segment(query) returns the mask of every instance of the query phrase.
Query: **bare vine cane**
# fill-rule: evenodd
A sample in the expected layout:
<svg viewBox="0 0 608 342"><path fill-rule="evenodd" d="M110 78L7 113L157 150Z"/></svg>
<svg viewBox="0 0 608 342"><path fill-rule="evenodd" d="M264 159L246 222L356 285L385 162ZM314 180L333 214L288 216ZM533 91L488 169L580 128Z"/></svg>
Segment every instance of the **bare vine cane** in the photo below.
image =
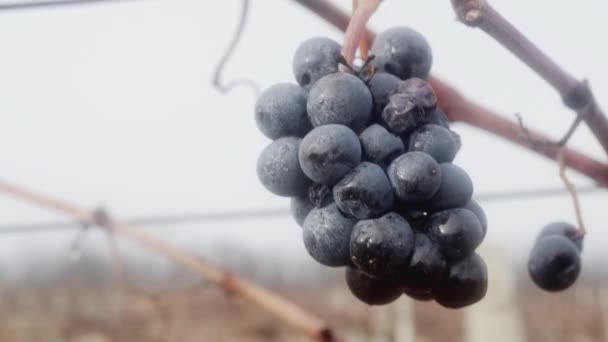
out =
<svg viewBox="0 0 608 342"><path fill-rule="evenodd" d="M451 0L456 13L461 22L469 26L479 28L485 32L510 51L533 70L549 84L558 91L565 105L577 113L588 126L604 149L608 154L608 120L597 104L587 80L578 81L541 50L485 0Z"/></svg>
<svg viewBox="0 0 608 342"><path fill-rule="evenodd" d="M565 146L576 131L582 121L582 117L578 115L569 127L566 133L560 139L556 141L544 140L535 140L530 133L530 132L524 124L523 118L518 112L515 115L520 126L522 133L522 139L524 139L531 144L539 147L554 148L562 148Z"/></svg>

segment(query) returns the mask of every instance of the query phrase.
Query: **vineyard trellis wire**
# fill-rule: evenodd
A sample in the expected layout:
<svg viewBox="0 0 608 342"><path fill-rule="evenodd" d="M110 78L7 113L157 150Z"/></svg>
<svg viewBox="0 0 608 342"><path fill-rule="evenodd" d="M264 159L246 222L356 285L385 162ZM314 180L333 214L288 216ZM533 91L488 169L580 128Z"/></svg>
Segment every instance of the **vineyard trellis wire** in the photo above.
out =
<svg viewBox="0 0 608 342"><path fill-rule="evenodd" d="M249 220L282 218L290 216L290 210L286 208L273 208L265 209L259 208L257 209L246 209L230 211L206 212L198 212L158 215L145 215L120 218L120 221L142 226L153 225L173 225L177 224L229 222ZM503 192L489 192L476 195L475 199L480 202L502 202L516 200L529 200L568 195L568 191L562 187L549 187L543 188ZM53 231L69 231L82 228L82 223L74 221L56 221L52 222L18 223L0 225L0 234L6 234L42 233ZM604 193L605 189L595 185L577 186L577 193L584 194Z"/></svg>
<svg viewBox="0 0 608 342"><path fill-rule="evenodd" d="M70 5L79 5L98 4L105 3L118 2L135 1L133 0L41 0L37 1L0 1L0 11L17 10L31 9L45 7L54 7Z"/></svg>

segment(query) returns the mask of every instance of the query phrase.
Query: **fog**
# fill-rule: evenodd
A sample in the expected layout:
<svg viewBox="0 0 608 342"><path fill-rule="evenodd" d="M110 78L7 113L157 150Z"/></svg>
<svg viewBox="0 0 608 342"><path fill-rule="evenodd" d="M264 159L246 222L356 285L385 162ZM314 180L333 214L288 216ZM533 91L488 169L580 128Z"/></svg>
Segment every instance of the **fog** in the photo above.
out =
<svg viewBox="0 0 608 342"><path fill-rule="evenodd" d="M236 211L288 207L288 200L271 195L259 183L254 169L257 156L269 141L257 130L253 117L254 94L242 87L224 96L209 84L216 64L234 30L240 9L240 1L145 0L137 1L0 13L0 178L92 209L103 204L115 217ZM434 51L433 71L475 99L511 117L520 112L528 126L538 128L555 138L563 135L574 117L548 85L486 35L457 23L447 1L385 1L370 26L378 31L396 25L411 25L426 36ZM574 75L589 78L600 104L608 106L608 74L605 67L608 51L596 38L608 29L606 1L580 0L574 9L571 2L494 0L493 4ZM292 82L291 57L299 43L312 36L323 35L341 40L341 33L290 1L254 1L244 39L224 75L228 78L249 78L264 87L280 82ZM271 259L287 271L298 263L311 264L302 245L299 228L288 216L246 221L159 226L150 231L219 262L240 258L226 255L225 243L241 247L267 265ZM463 138L463 147L455 162L467 170L475 182L476 194L561 186L556 164L493 136L458 123L453 127ZM504 249L519 260L526 256L537 230L550 221L575 219L571 201L566 195L549 198L482 202L491 223L486 246ZM78 231L0 235L0 268L16 281L37 269L48 272L69 266L69 247ZM607 256L606 207L608 192L582 195L581 202L589 235L583 257L586 265L596 265ZM0 225L67 220L63 215L4 196L0 196ZM582 126L571 141L573 146L601 160L607 160L587 128ZM129 259L158 270L170 265L127 242L121 245ZM85 253L107 257L107 241L100 232L89 234L82 246ZM590 184L589 179L571 173L576 184ZM337 1L346 9L351 1Z"/></svg>

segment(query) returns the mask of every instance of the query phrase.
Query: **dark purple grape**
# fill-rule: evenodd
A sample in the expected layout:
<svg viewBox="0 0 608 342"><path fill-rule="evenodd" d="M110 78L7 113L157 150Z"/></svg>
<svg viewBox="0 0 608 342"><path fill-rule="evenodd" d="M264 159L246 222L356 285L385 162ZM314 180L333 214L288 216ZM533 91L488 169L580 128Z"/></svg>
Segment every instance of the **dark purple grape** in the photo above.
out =
<svg viewBox="0 0 608 342"><path fill-rule="evenodd" d="M397 92L389 96L389 102L384 109L382 115L383 120L391 131L398 134L406 134L414 130L427 123L430 119L428 114L435 111L437 100L435 93L429 84L423 80L418 78L414 78L400 82L397 87Z"/></svg>
<svg viewBox="0 0 608 342"><path fill-rule="evenodd" d="M395 202L393 207L394 211L401 215L407 221L411 224L410 220L414 221L425 220L429 218L428 214L426 212L413 209L407 204L402 202Z"/></svg>
<svg viewBox="0 0 608 342"><path fill-rule="evenodd" d="M396 93L406 95L420 108L424 109L426 114L434 113L437 105L437 97L433 89L429 83L421 78L414 77L398 82L395 94Z"/></svg>
<svg viewBox="0 0 608 342"><path fill-rule="evenodd" d="M291 137L285 137L275 141L265 148L258 159L256 169L258 177L265 188L276 195L293 197L306 195L310 182L303 172L298 161L298 152L302 139Z"/></svg>
<svg viewBox="0 0 608 342"><path fill-rule="evenodd" d="M567 238L573 242L581 252L583 248L583 239L575 226L566 222L555 222L547 225L542 229L537 238L537 241L544 238L548 236L557 235L563 236Z"/></svg>
<svg viewBox="0 0 608 342"><path fill-rule="evenodd" d="M455 165L448 163L439 164L441 171L441 185L437 191L428 202L429 208L436 211L453 208L459 208L463 207L471 200L473 192L473 184L467 173L461 168Z"/></svg>
<svg viewBox="0 0 608 342"><path fill-rule="evenodd" d="M272 86L263 92L257 100L255 108L255 117L257 125L264 135L271 139L277 139L281 137L292 136L302 137L310 131L312 127L307 115L306 109L307 95L306 91L296 85L281 83Z"/></svg>
<svg viewBox="0 0 608 342"><path fill-rule="evenodd" d="M370 119L372 108L372 97L370 92L364 82L352 74L339 72L325 76L315 83L310 91L307 102L307 110L309 119L315 127L331 124L338 124L347 126L357 132L363 129Z"/></svg>
<svg viewBox="0 0 608 342"><path fill-rule="evenodd" d="M447 129L439 125L427 124L418 129L411 134L409 141L409 146L408 151L414 151L425 152L434 158L438 163L451 162L453 161L460 147L459 145L460 141L456 139L454 134Z"/></svg>
<svg viewBox="0 0 608 342"><path fill-rule="evenodd" d="M361 146L358 137L352 130L345 126L332 124L314 128L311 132L304 137L300 146L299 155L300 164L304 173L315 182L327 185L333 185L361 162Z"/></svg>
<svg viewBox="0 0 608 342"><path fill-rule="evenodd" d="M309 199L307 195L302 197L292 197L290 203L290 211L293 217L299 226L303 226L304 221L306 217L314 207L313 203Z"/></svg>
<svg viewBox="0 0 608 342"><path fill-rule="evenodd" d="M389 102L389 96L397 90L397 86L400 81L400 79L391 74L383 72L376 72L372 77L368 83L368 85L373 101L373 118L380 118L384 109Z"/></svg>
<svg viewBox="0 0 608 342"><path fill-rule="evenodd" d="M378 278L372 277L353 267L347 267L346 272L346 282L353 295L365 303L371 305L383 305L393 302L401 296L402 290L394 280L383 278Z"/></svg>
<svg viewBox="0 0 608 342"><path fill-rule="evenodd" d="M441 253L438 244L429 238L426 234L420 233L415 233L415 246L409 264L399 276L401 286L408 289L412 293L416 292L423 294L431 291L434 286L441 278L446 268L447 264L445 259Z"/></svg>
<svg viewBox="0 0 608 342"><path fill-rule="evenodd" d="M423 110L417 107L413 100L403 94L394 94L389 97L389 102L383 111L382 116L383 121L391 131L397 134L404 134L412 131L424 123L424 117L425 115Z"/></svg>
<svg viewBox="0 0 608 342"><path fill-rule="evenodd" d="M349 247L351 234L356 221L343 215L335 204L331 204L321 208L314 208L307 216L304 222L303 231L303 236L304 244L309 254L318 262L324 265L336 267L350 265L350 258Z"/></svg>
<svg viewBox="0 0 608 342"><path fill-rule="evenodd" d="M470 210L476 215L481 225L482 229L482 239L486 237L488 224L486 215L484 211L478 203L478 202L474 200L470 200L463 208Z"/></svg>
<svg viewBox="0 0 608 342"><path fill-rule="evenodd" d="M393 204L394 197L390 182L381 167L375 164L367 162L363 162L353 170L344 176L345 177L333 187L333 196L334 200L342 212L355 218L362 219L377 217L389 211Z"/></svg>
<svg viewBox="0 0 608 342"><path fill-rule="evenodd" d="M418 290L407 288L403 288L403 293L409 297L415 300L424 302L433 300L434 298L433 294L431 290Z"/></svg>
<svg viewBox="0 0 608 342"><path fill-rule="evenodd" d="M304 221L310 212L314 207L308 198L308 195L303 197L292 197L289 206L289 210L291 211L291 215L295 219L297 224L301 227L304 225Z"/></svg>
<svg viewBox="0 0 608 342"><path fill-rule="evenodd" d="M438 244L443 255L452 260L460 259L472 253L480 244L482 240L483 234L482 228L478 218L471 210L458 208L439 212L432 215L430 221L431 221L429 234L430 238Z"/></svg>
<svg viewBox="0 0 608 342"><path fill-rule="evenodd" d="M355 226L352 233L350 246L351 260L359 269L373 276L380 277L390 276L398 274L408 262L414 246L414 235L409 223L396 213L389 213L377 219L365 220L359 221Z"/></svg>
<svg viewBox="0 0 608 342"><path fill-rule="evenodd" d="M379 70L390 73L402 79L407 79L413 77L427 78L432 64L432 52L430 46L424 37L416 31L407 27L395 27L381 33L375 39L371 49L371 53L376 56L373 62L374 66Z"/></svg>
<svg viewBox="0 0 608 342"><path fill-rule="evenodd" d="M578 247L568 238L561 235L548 235L538 240L532 250L528 262L528 270L531 277L535 284L547 291L555 292L564 290L570 287L577 279L580 273L581 268L580 253Z"/></svg>
<svg viewBox="0 0 608 342"><path fill-rule="evenodd" d="M405 149L403 142L400 138L390 133L383 127L377 124L373 124L367 128L360 134L359 138L361 142L363 155L363 159L369 161L376 163L382 166L388 166L393 159L404 153Z"/></svg>
<svg viewBox="0 0 608 342"><path fill-rule="evenodd" d="M450 127L450 123L448 118L444 112L437 108L433 111L429 113L427 113L426 119L426 123L429 124L433 124L441 126L447 129L451 128Z"/></svg>
<svg viewBox="0 0 608 342"><path fill-rule="evenodd" d="M334 73L338 71L339 62L338 61L341 54L341 46L335 41L328 38L320 37L316 37L307 40L300 45L296 51L293 61L293 72L298 83L305 89L310 89L315 82L325 76Z"/></svg>
<svg viewBox="0 0 608 342"><path fill-rule="evenodd" d="M387 172L394 191L397 197L402 200L408 202L421 202L429 199L433 197L440 187L442 178L440 166L432 157L425 153L421 152L408 152L394 160L390 165Z"/></svg>
<svg viewBox="0 0 608 342"><path fill-rule="evenodd" d="M487 269L485 263L478 254L472 254L464 259L450 263L448 269L443 278L437 285L433 292L436 301L442 306L455 309L464 307L476 303L484 297L487 291Z"/></svg>
<svg viewBox="0 0 608 342"><path fill-rule="evenodd" d="M393 207L393 211L397 212L400 215L408 222L414 231L424 233L428 232L430 225L430 216L425 212L412 209L406 204L402 202L396 202Z"/></svg>

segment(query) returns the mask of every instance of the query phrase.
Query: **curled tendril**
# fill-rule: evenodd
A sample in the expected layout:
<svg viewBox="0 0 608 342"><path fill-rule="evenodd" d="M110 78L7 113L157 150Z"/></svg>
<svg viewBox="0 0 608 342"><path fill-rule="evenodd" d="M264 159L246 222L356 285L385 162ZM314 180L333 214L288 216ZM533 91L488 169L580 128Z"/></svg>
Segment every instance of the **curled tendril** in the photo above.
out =
<svg viewBox="0 0 608 342"><path fill-rule="evenodd" d="M259 86L253 81L249 79L239 79L226 82L222 82L222 74L227 64L232 57L242 37L245 28L250 7L250 0L242 0L242 9L237 28L226 50L220 59L215 69L215 70L212 82L213 86L219 91L223 93L228 93L234 88L240 86L249 87L258 97L261 91Z"/></svg>

